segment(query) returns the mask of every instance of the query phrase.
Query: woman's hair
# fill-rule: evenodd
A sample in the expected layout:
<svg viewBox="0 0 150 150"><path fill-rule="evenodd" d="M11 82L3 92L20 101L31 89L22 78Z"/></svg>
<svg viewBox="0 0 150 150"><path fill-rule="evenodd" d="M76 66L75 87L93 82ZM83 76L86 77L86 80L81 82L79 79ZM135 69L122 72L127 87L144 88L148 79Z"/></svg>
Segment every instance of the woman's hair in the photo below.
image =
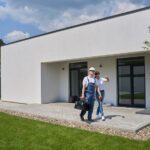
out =
<svg viewBox="0 0 150 150"><path fill-rule="evenodd" d="M96 70L95 75L100 75L100 73L101 72L97 71Z"/></svg>

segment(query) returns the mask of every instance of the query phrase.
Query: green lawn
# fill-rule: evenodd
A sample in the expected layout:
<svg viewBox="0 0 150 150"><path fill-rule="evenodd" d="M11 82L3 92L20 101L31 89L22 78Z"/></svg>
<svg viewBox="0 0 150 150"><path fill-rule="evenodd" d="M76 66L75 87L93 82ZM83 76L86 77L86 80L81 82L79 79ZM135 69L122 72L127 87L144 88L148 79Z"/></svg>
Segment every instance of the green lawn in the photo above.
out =
<svg viewBox="0 0 150 150"><path fill-rule="evenodd" d="M0 113L0 150L149 150L150 148L150 141L136 141L123 138L119 137L116 137L94 133L77 129L69 128L57 125L54 125L37 121L35 121L18 117L11 116L3 113Z"/></svg>
<svg viewBox="0 0 150 150"><path fill-rule="evenodd" d="M135 95L134 93L134 97L137 101L139 98L139 100L143 99L144 101L145 97L144 93L136 93ZM123 94L119 96L121 97L119 98L126 99L131 99L131 95L129 94Z"/></svg>

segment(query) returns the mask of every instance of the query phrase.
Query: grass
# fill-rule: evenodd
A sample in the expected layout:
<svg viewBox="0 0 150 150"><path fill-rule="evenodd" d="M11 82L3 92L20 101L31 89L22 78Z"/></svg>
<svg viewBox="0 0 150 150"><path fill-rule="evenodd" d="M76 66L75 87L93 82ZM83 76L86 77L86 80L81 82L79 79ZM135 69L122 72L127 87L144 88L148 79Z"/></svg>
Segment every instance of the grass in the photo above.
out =
<svg viewBox="0 0 150 150"><path fill-rule="evenodd" d="M79 129L69 128L57 125L50 124L42 122L25 119L18 117L12 116L2 113L0 113L0 150L149 150L150 146L150 140L148 141L141 141L131 140L120 137L105 135L102 134L85 131Z"/></svg>

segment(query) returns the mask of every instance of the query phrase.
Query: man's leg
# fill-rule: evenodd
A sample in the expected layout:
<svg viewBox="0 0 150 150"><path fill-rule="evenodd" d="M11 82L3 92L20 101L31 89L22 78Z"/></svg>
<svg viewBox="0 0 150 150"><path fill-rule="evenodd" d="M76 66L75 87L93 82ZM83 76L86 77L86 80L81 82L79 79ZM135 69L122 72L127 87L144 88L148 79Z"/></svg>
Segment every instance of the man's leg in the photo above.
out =
<svg viewBox="0 0 150 150"><path fill-rule="evenodd" d="M83 122L84 120L84 116L86 113L86 109L83 105L82 111L81 109L80 117Z"/></svg>
<svg viewBox="0 0 150 150"><path fill-rule="evenodd" d="M94 104L94 97L93 96L89 98L89 107L88 116L88 120L91 121L92 120L92 116Z"/></svg>

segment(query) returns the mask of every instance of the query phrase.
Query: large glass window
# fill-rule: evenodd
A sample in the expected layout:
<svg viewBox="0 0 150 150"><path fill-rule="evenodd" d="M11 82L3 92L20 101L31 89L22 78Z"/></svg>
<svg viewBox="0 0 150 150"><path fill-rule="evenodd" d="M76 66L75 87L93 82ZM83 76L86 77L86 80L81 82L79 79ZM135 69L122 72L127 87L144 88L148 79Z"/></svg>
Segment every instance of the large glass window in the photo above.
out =
<svg viewBox="0 0 150 150"><path fill-rule="evenodd" d="M78 84L79 79L78 76L78 70L72 70L71 73L70 79L72 86L71 87L71 91L72 95L79 95Z"/></svg>
<svg viewBox="0 0 150 150"><path fill-rule="evenodd" d="M118 104L120 105L133 106L145 107L145 72L144 57L141 57L137 58L133 58L123 59L119 59L117 65L118 63Z"/></svg>
<svg viewBox="0 0 150 150"><path fill-rule="evenodd" d="M131 105L131 88L130 77L119 77L119 96L120 104Z"/></svg>
<svg viewBox="0 0 150 150"><path fill-rule="evenodd" d="M126 75L130 74L130 66L119 66L119 75Z"/></svg>
<svg viewBox="0 0 150 150"><path fill-rule="evenodd" d="M145 71L145 70L144 66L133 66L133 71L134 75L144 75Z"/></svg>
<svg viewBox="0 0 150 150"><path fill-rule="evenodd" d="M136 104L141 105L139 104L144 105L145 103L145 83L144 85L145 80L144 77L134 77L134 104Z"/></svg>

